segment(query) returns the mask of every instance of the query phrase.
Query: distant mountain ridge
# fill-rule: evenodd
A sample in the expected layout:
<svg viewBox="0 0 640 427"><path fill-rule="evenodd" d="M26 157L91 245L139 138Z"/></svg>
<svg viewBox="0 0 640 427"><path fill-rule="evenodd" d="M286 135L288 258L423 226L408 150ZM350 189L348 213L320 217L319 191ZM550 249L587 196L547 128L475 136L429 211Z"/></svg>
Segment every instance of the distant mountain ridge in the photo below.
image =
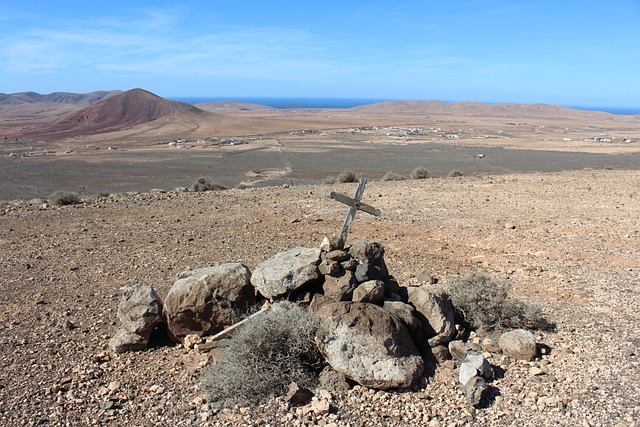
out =
<svg viewBox="0 0 640 427"><path fill-rule="evenodd" d="M614 118L622 116L598 111L588 111L546 104L514 104L510 103L492 104L465 101L459 102L427 101L390 101L355 107L350 110L371 114L394 115L442 115L486 118L525 119L561 119Z"/></svg>
<svg viewBox="0 0 640 427"><path fill-rule="evenodd" d="M224 100L226 101L206 102L198 103L193 105L199 108L208 111L214 111L222 109L229 110L271 110L275 108L264 105L244 102L233 100Z"/></svg>
<svg viewBox="0 0 640 427"><path fill-rule="evenodd" d="M36 92L23 92L10 94L0 93L0 106L22 105L27 104L44 103L69 104L81 106L88 106L117 95L123 93L121 90L113 90L111 91L96 91L84 94L64 92L56 92L48 94L40 94Z"/></svg>

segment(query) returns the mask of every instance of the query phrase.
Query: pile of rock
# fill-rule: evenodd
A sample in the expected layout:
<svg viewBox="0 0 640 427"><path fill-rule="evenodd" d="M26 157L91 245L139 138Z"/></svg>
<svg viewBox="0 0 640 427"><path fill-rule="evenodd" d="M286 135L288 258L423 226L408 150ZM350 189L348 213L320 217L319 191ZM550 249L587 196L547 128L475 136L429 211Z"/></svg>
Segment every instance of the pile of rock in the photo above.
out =
<svg viewBox="0 0 640 427"><path fill-rule="evenodd" d="M326 238L319 248L297 247L278 254L258 265L253 274L241 263L233 263L183 272L168 293L163 305L150 286L133 286L126 289L117 314L123 325L109 343L113 351L120 352L145 348L152 330L161 322L166 325L170 338L189 347L237 323L249 308L257 304L285 299L308 305L309 311L319 318L322 333L316 339L318 347L335 374L367 387L381 389L415 387L423 376L426 364L455 358L461 364L460 381L471 405L479 404L493 377L493 370L478 346L458 340L460 333L455 323L454 310L445 292L431 284L415 287L400 286L389 273L384 260L384 247L375 241L360 241L343 250ZM515 331L501 338L498 345L507 354L515 358L529 360L535 356L536 345L531 332Z"/></svg>

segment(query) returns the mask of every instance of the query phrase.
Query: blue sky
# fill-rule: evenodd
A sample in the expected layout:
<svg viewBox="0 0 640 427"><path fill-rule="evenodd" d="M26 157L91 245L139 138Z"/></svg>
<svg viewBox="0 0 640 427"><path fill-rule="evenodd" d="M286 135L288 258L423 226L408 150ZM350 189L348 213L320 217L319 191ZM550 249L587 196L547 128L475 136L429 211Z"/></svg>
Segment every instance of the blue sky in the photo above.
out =
<svg viewBox="0 0 640 427"><path fill-rule="evenodd" d="M84 92L141 87L164 97L225 96L339 97L460 101L539 103L579 106L640 107L640 0L591 1L549 0L332 1L268 1L222 0L173 2L156 0L94 2L64 1L0 0L0 92Z"/></svg>

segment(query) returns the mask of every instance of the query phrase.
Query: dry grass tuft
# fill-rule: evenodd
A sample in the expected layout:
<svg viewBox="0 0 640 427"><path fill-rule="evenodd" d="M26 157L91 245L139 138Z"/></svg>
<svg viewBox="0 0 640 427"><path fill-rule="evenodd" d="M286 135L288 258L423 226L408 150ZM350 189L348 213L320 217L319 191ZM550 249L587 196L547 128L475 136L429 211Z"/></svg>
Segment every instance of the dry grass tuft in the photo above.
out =
<svg viewBox="0 0 640 427"><path fill-rule="evenodd" d="M389 170L381 179L381 181L400 181L405 180L408 178L406 176L390 171Z"/></svg>
<svg viewBox="0 0 640 427"><path fill-rule="evenodd" d="M80 198L77 193L58 191L51 194L48 198L48 203L53 206L58 206L71 205L80 203Z"/></svg>

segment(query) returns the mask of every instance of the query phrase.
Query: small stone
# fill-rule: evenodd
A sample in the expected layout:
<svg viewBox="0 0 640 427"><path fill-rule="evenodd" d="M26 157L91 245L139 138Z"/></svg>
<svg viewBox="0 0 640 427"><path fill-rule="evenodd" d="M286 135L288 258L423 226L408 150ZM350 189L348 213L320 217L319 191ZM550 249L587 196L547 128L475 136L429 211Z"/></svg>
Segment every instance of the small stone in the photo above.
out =
<svg viewBox="0 0 640 427"><path fill-rule="evenodd" d="M464 342L460 340L455 340L448 343L448 348L451 355L455 360L462 361L466 357L467 353L467 348Z"/></svg>
<svg viewBox="0 0 640 427"><path fill-rule="evenodd" d="M106 410L110 410L114 408L116 406L116 402L112 400L108 400L101 405L102 409Z"/></svg>
<svg viewBox="0 0 640 427"><path fill-rule="evenodd" d="M529 361L533 359L536 355L536 343L535 336L531 332L521 329L518 329L504 333L500 336L499 345L505 355L518 360Z"/></svg>
<svg viewBox="0 0 640 427"><path fill-rule="evenodd" d="M318 265L318 271L323 275L332 275L337 274L341 271L341 267L339 263L335 261L329 260L328 259L323 261Z"/></svg>
<svg viewBox="0 0 640 427"><path fill-rule="evenodd" d="M329 260L339 262L343 262L349 259L350 257L349 253L347 251L341 250L335 250L328 252L326 255L326 259Z"/></svg>
<svg viewBox="0 0 640 427"><path fill-rule="evenodd" d="M379 267L372 264L367 263L365 264L359 264L356 268L355 273L355 277L358 283L363 283L369 281L376 280L380 280L384 278L383 272Z"/></svg>
<svg viewBox="0 0 640 427"><path fill-rule="evenodd" d="M432 353L437 363L442 363L450 359L451 359L451 355L447 346L441 345L437 346L435 346L431 348Z"/></svg>
<svg viewBox="0 0 640 427"><path fill-rule="evenodd" d="M357 267L359 264L357 260L353 259L349 259L349 260L344 261L340 264L343 269L349 271L355 271Z"/></svg>
<svg viewBox="0 0 640 427"><path fill-rule="evenodd" d="M305 388L301 388L294 382L292 382L289 387L288 391L285 397L290 406L298 406L304 404L310 400L313 394L311 391Z"/></svg>
<svg viewBox="0 0 640 427"><path fill-rule="evenodd" d="M472 406L476 406L480 404L483 398L486 391L489 387L487 383L483 377L475 376L470 378L464 386L464 393L468 403Z"/></svg>
<svg viewBox="0 0 640 427"><path fill-rule="evenodd" d="M338 239L335 237L330 238L328 237L324 237L320 246L320 249L324 252L328 252L326 253L339 249Z"/></svg>
<svg viewBox="0 0 640 427"><path fill-rule="evenodd" d="M331 393L328 391L324 389L321 389L317 391L317 393L318 397L325 400L331 401L333 397Z"/></svg>
<svg viewBox="0 0 640 427"><path fill-rule="evenodd" d="M383 300L384 295L385 283L379 280L372 280L360 284L353 292L352 300L353 302L372 303L377 303Z"/></svg>
<svg viewBox="0 0 640 427"><path fill-rule="evenodd" d="M187 334L183 339L183 345L185 349L193 349L197 343L198 344L199 344L203 342L203 338L198 335L194 334Z"/></svg>
<svg viewBox="0 0 640 427"><path fill-rule="evenodd" d="M535 376L544 375L545 373L542 369L536 366L535 366L531 368L529 372L530 376Z"/></svg>
<svg viewBox="0 0 640 427"><path fill-rule="evenodd" d="M470 352L461 363L459 377L460 384L466 384L473 376L480 376L489 381L493 379L493 368L481 353Z"/></svg>
<svg viewBox="0 0 640 427"><path fill-rule="evenodd" d="M326 414L330 412L330 402L325 400L321 400L314 397L310 404L312 412L317 415L322 415Z"/></svg>

